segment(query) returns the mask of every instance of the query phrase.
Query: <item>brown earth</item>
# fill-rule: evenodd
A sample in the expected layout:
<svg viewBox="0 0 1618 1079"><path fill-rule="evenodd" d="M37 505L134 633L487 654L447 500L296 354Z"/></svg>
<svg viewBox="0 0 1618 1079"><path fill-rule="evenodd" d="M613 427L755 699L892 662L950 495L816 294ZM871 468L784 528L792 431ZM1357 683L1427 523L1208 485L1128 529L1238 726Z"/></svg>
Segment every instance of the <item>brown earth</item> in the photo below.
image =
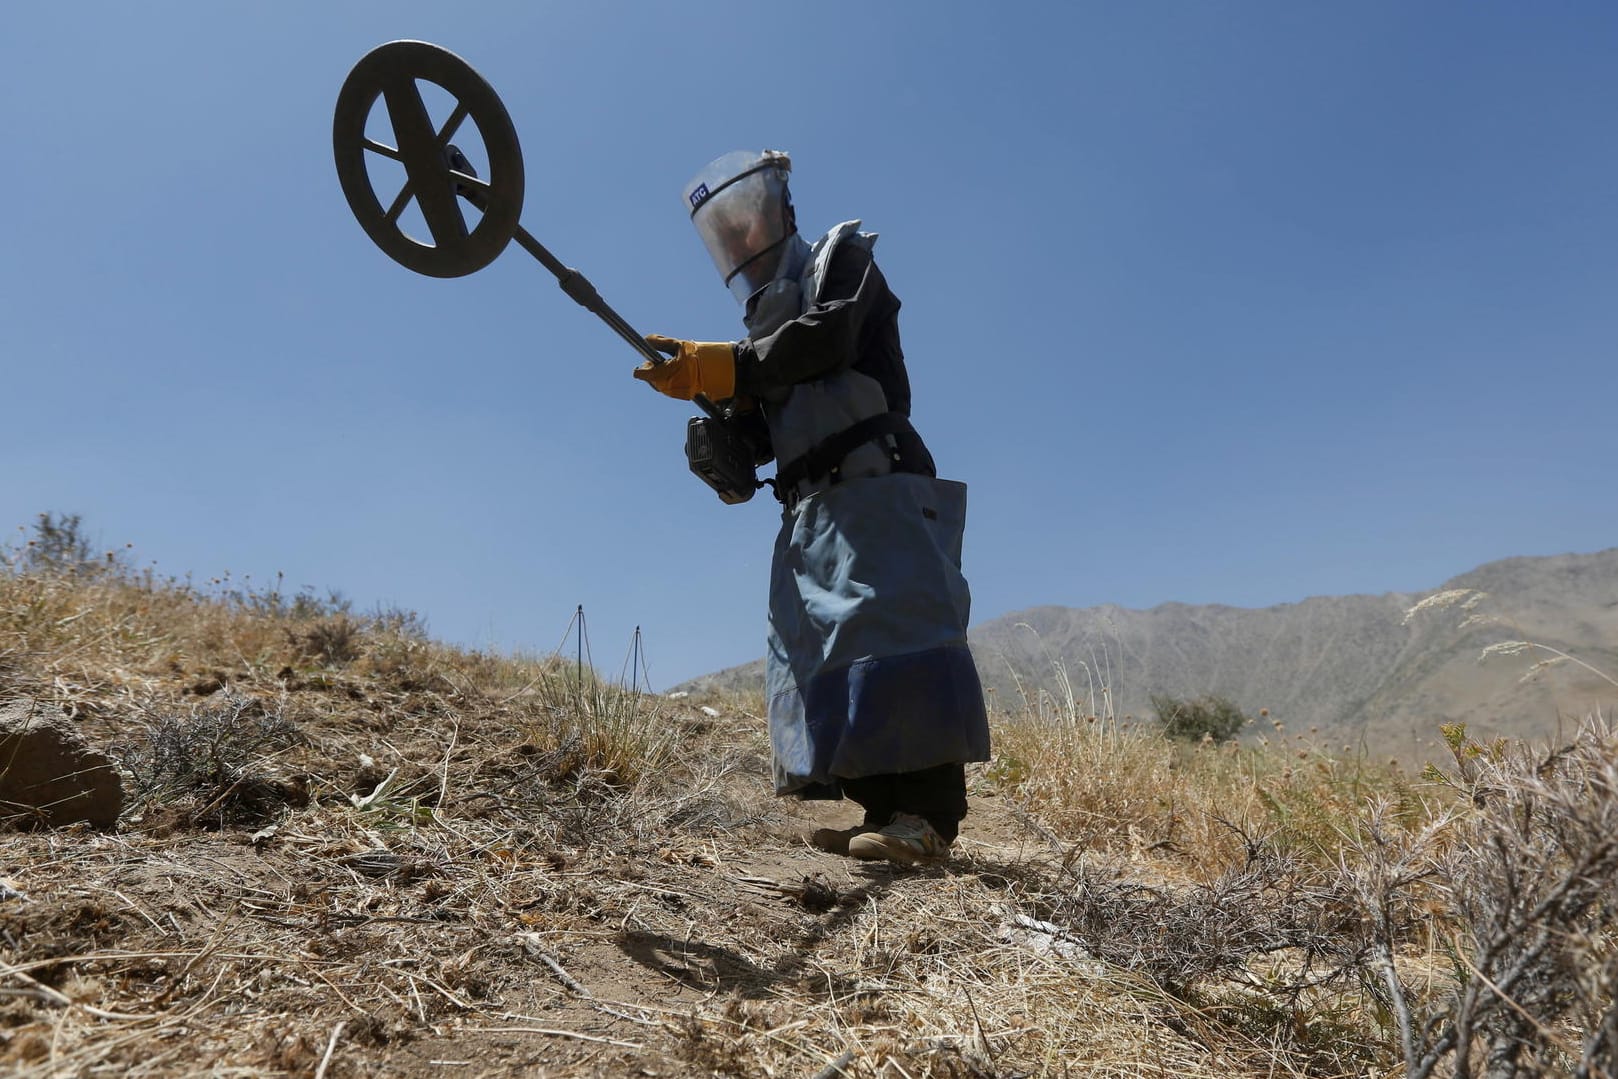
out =
<svg viewBox="0 0 1618 1079"><path fill-rule="evenodd" d="M594 683L571 665L434 645L408 612L357 617L338 604L215 583L210 589L100 565L0 573L0 681L9 697L38 701L117 763L126 797L116 828L0 832L0 1074L23 1076L696 1075L905 1076L1363 1076L1390 1065L1395 1044L1362 980L1368 943L1353 872L1340 870L1368 798L1379 820L1428 820L1425 796L1400 777L1327 757L1276 727L1274 750L1178 745L1123 724L995 713L996 760L970 773L974 810L949 865L918 870L852 862L809 849L800 837L817 824L850 824L854 807L774 799L757 695L642 696ZM1394 943L1404 972L1433 969L1416 894L1397 898Z"/></svg>
<svg viewBox="0 0 1618 1079"><path fill-rule="evenodd" d="M0 1069L16 1075L646 1075L815 1073L849 1051L847 1074L1020 1074L1055 1053L1067 1068L1116 1058L1116 1044L1092 1033L1077 1047L1056 1031L1076 992L1110 1000L1120 1032L1159 1062L1212 1057L1156 994L1088 984L1071 962L1006 945L1010 920L1059 886L1060 856L1002 798L980 792L950 865L926 870L856 862L810 849L800 838L816 825L853 823L853 806L771 798L761 721L746 709L644 700L648 720L678 730L694 754L669 766L682 782L616 787L532 744L519 705L448 685L390 693L357 679L327 674L267 686L198 679L191 727L212 716L268 734L251 762L155 801L111 835L80 829L0 835L4 1007L0 1011ZM78 723L99 742L121 744L124 760L144 760L127 711L82 706ZM187 726L146 719L147 751Z"/></svg>

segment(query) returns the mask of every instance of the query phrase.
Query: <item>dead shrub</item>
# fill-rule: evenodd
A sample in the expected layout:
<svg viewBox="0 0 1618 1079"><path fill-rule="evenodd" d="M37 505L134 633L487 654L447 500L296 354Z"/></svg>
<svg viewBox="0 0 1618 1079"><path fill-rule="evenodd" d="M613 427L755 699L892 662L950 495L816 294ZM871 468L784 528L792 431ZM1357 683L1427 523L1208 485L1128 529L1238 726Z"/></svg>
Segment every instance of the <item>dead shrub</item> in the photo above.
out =
<svg viewBox="0 0 1618 1079"><path fill-rule="evenodd" d="M1522 743L1476 743L1459 724L1443 730L1455 762L1452 770L1429 769L1429 777L1454 787L1465 799L1448 826L1430 830L1417 842L1399 842L1380 832L1362 846L1354 872L1376 933L1376 968L1396 1023L1409 1076L1421 1079L1445 1064L1451 1074L1499 1079L1557 1073L1592 1079L1618 1074L1618 812L1618 736L1599 715L1584 723L1570 743L1537 750ZM1400 969L1407 941L1386 911L1399 909L1421 888L1436 888L1452 932L1442 943L1450 971L1440 991L1422 994Z"/></svg>
<svg viewBox="0 0 1618 1079"><path fill-rule="evenodd" d="M337 614L321 618L306 626L288 629L288 638L301 658L327 665L345 665L360 656L363 626L344 611Z"/></svg>
<svg viewBox="0 0 1618 1079"><path fill-rule="evenodd" d="M1079 864L1073 871L1073 888L1048 912L1051 919L1068 927L1096 958L1142 973L1178 996L1203 979L1234 977L1244 985L1250 982L1249 965L1255 958L1286 953L1295 969L1288 979L1271 986L1271 990L1312 988L1348 978L1361 953L1356 928L1361 917L1348 896L1326 872L1283 854L1261 837L1240 836L1248 852L1246 863L1203 882L1175 885L1160 880L1151 883L1114 865Z"/></svg>
<svg viewBox="0 0 1618 1079"><path fill-rule="evenodd" d="M288 775L274 766L274 758L304 740L295 724L256 698L230 695L187 716L161 715L149 720L141 733L108 748L129 777L128 813L135 814L161 805L181 808L191 824L215 827L256 825L274 817L286 806L308 804L307 785L300 777Z"/></svg>

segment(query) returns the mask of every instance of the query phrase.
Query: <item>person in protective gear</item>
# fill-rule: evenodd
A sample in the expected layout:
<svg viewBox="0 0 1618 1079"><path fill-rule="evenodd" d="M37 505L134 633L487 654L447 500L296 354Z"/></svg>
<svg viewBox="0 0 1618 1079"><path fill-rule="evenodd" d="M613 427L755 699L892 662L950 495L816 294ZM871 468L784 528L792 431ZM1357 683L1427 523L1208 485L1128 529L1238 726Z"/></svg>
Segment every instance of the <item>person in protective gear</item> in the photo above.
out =
<svg viewBox="0 0 1618 1079"><path fill-rule="evenodd" d="M989 759L989 735L983 695L966 637L971 597L960 567L965 511L965 485L938 479L932 457L910 422L911 391L897 325L900 306L871 254L876 237L845 221L810 245L799 234L787 184L791 160L783 153L738 151L710 162L683 190L694 225L726 284L742 305L747 336L735 342L696 342L653 336L646 340L673 359L634 373L668 396L687 399L701 393L724 408L761 411L784 514L771 565L766 683L776 793L810 799L848 797L865 809L863 824L849 830L819 829L811 838L817 847L858 857L921 863L945 858L967 811L964 764Z"/></svg>

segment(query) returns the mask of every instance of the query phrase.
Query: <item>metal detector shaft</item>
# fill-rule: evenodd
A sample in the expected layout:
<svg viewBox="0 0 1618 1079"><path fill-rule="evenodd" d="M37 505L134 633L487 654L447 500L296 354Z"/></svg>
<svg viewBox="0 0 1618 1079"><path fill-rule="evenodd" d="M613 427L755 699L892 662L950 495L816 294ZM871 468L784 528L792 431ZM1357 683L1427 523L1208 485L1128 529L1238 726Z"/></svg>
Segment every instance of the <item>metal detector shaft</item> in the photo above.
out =
<svg viewBox="0 0 1618 1079"><path fill-rule="evenodd" d="M641 335L603 299L593 285L580 271L566 266L518 223L512 238L555 276L561 289L578 304L597 316L644 358L655 365L667 362L668 358L649 345ZM456 171L457 189L472 205L482 211L486 204L479 179ZM706 396L698 395L692 401L709 416L718 419L723 415Z"/></svg>
<svg viewBox="0 0 1618 1079"><path fill-rule="evenodd" d="M664 362L667 358L650 346L599 294L593 285L580 271L566 266L519 225L514 236L516 242L543 264L557 279L562 290L578 304L593 313L644 357L655 364Z"/></svg>

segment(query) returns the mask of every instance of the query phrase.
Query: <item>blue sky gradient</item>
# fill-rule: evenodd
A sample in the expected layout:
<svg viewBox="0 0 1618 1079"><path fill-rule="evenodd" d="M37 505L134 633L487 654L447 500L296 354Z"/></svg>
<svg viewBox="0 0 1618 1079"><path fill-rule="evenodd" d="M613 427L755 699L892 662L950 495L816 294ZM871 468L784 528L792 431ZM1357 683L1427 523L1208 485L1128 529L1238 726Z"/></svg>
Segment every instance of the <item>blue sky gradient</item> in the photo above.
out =
<svg viewBox="0 0 1618 1079"><path fill-rule="evenodd" d="M684 469L684 408L629 379L636 358L515 246L482 273L448 282L413 275L375 250L349 215L331 165L331 110L345 74L375 44L413 36L457 50L497 88L522 135L528 180L523 224L642 330L707 340L735 337L739 314L683 215L680 185L723 151L771 146L792 152L800 221L811 235L852 216L883 236L876 253L899 296L918 424L946 475L971 485L966 561L978 620L1037 604L1280 603L1316 594L1421 589L1494 557L1603 549L1618 543L1613 416L1618 387L1618 6L1453 3L705 4L20 5L5 14L0 60L12 209L0 258L0 526L25 525L40 511L79 512L100 537L169 573L273 579L419 610L437 636L478 647L549 652L582 602L599 664L614 673L638 624L657 686L759 656L775 503L725 508Z"/></svg>

